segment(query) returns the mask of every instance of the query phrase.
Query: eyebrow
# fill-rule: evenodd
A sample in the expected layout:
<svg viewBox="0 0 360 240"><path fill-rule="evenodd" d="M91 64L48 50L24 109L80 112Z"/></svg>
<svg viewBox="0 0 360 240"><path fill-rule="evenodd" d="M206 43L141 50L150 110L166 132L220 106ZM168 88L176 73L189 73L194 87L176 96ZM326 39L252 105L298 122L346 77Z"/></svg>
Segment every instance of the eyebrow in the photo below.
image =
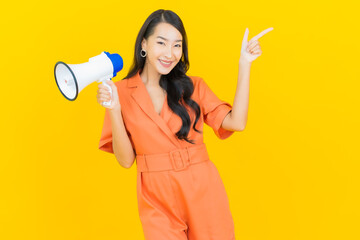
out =
<svg viewBox="0 0 360 240"><path fill-rule="evenodd" d="M169 40L161 36L157 36L157 38L160 38L167 41ZM174 42L182 42L182 40L177 40Z"/></svg>

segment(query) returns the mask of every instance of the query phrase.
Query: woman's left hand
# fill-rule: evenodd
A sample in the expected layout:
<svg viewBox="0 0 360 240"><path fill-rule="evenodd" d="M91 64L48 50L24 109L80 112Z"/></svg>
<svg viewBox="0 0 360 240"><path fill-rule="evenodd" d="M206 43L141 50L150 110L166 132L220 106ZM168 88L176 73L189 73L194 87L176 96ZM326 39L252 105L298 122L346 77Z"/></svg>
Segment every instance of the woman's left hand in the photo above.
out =
<svg viewBox="0 0 360 240"><path fill-rule="evenodd" d="M261 55L262 51L261 51L258 39L270 31L273 30L273 26L263 31L248 41L247 42L249 32L248 28L246 28L242 43L240 60L238 61L241 63L243 62L250 63L255 60L255 59Z"/></svg>

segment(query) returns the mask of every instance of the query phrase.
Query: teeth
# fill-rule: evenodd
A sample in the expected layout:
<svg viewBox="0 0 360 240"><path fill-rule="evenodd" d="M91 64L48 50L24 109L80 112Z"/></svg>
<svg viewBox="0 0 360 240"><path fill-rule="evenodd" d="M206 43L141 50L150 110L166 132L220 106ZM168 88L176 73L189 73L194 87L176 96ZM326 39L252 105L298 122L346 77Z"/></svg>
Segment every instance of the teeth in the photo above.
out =
<svg viewBox="0 0 360 240"><path fill-rule="evenodd" d="M164 62L165 61L160 60L163 64L168 65L172 64L170 63L172 62L168 63Z"/></svg>

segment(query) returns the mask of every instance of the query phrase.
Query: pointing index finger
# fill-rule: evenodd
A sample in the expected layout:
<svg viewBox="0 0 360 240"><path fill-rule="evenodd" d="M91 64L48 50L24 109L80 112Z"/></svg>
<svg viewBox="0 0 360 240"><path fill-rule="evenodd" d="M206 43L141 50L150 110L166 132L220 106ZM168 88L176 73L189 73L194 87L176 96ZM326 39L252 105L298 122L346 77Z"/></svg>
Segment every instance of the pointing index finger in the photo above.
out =
<svg viewBox="0 0 360 240"><path fill-rule="evenodd" d="M274 29L273 28L274 27L269 28L263 31L257 35L252 38L249 42L252 41L254 41L258 39L270 31Z"/></svg>

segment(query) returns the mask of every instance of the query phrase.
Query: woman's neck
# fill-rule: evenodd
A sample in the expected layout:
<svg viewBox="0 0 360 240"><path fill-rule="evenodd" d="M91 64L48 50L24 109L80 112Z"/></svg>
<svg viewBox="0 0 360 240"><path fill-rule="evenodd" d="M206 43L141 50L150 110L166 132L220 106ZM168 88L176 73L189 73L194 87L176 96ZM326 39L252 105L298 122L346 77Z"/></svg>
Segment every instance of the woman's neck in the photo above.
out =
<svg viewBox="0 0 360 240"><path fill-rule="evenodd" d="M148 86L159 86L159 82L160 80L161 74L158 73L154 68L150 67L149 66L146 61L144 68L140 74L140 76L144 84Z"/></svg>

